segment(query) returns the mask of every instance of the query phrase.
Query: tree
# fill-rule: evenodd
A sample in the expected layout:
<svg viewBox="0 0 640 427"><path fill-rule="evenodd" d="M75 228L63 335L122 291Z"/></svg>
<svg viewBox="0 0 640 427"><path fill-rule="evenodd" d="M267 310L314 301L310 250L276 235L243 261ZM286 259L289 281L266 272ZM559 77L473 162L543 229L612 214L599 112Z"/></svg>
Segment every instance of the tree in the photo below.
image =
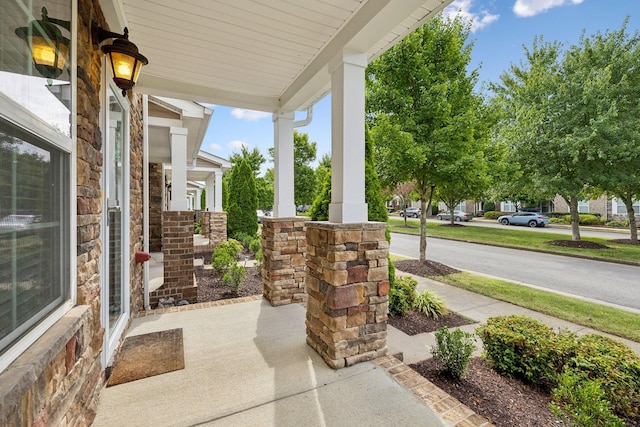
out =
<svg viewBox="0 0 640 427"><path fill-rule="evenodd" d="M324 154L320 160L318 166L315 171L315 180L314 199L322 190L323 184L325 181L326 174L331 172L331 158L329 154Z"/></svg>
<svg viewBox="0 0 640 427"><path fill-rule="evenodd" d="M368 209L368 221L386 222L388 219L388 212L386 208L385 202L382 197L382 187L378 176L375 167L372 143L370 140L368 129L365 129L365 199ZM390 240L390 235L387 228L387 240Z"/></svg>
<svg viewBox="0 0 640 427"><path fill-rule="evenodd" d="M472 91L477 79L477 71L467 72L472 44L467 42L470 28L457 19L452 21L439 17L430 21L412 33L367 67L367 109L369 120L374 122L374 127L383 126L384 130L381 134L392 136L388 139L375 137L376 144L388 144L388 148L380 150L381 166L390 168L386 176L392 175L394 180L382 179L385 184L413 181L421 204L422 213L420 223L420 261L426 261L426 218L436 187L460 178L469 179L463 170L484 160L483 152L489 135L487 126L482 123L482 99Z"/></svg>
<svg viewBox="0 0 640 427"><path fill-rule="evenodd" d="M578 43L563 51L561 43L546 43L537 36L531 49L525 48L525 60L519 65L513 65L501 75L499 84L491 85L505 113L500 126L500 137L511 145L521 165L527 165L525 175L565 198L570 207L573 241L580 241L578 201L600 190L609 191L614 194L621 190L617 183L631 183L627 190L619 193L621 198L637 195L638 145L639 98L638 35L627 36L625 22L619 31L587 37L583 35Z"/></svg>
<svg viewBox="0 0 640 427"><path fill-rule="evenodd" d="M232 237L236 234L240 232L250 235L255 235L258 229L257 212L257 196L255 179L249 163L243 158L239 164L234 165L230 180L228 207L227 226L228 235Z"/></svg>
<svg viewBox="0 0 640 427"><path fill-rule="evenodd" d="M400 183L396 185L393 191L394 195L399 197L403 211L404 224L407 228L407 219L406 208L411 200L411 197L415 190L415 184L412 182L408 182L404 183Z"/></svg>
<svg viewBox="0 0 640 427"><path fill-rule="evenodd" d="M200 209L201 211L205 211L206 209L206 190L207 189L203 188L200 195Z"/></svg>
<svg viewBox="0 0 640 427"><path fill-rule="evenodd" d="M259 149L255 147L250 152L247 147L243 146L240 153L232 153L229 158L229 161L234 164L239 164L242 159L246 160L250 168L253 173L254 177L258 177L262 164L266 162L265 157L260 153Z"/></svg>
<svg viewBox="0 0 640 427"><path fill-rule="evenodd" d="M274 173L273 168L270 168L265 172L265 176L256 178L256 183L258 203L258 209L266 210L273 207L274 199Z"/></svg>
<svg viewBox="0 0 640 427"><path fill-rule="evenodd" d="M309 164L316 160L316 142L309 142L308 134L304 133L300 133L294 129L294 199L296 205L309 205L314 201L314 197L316 193L316 186L315 173L313 169ZM274 148L269 148L270 157L274 160Z"/></svg>

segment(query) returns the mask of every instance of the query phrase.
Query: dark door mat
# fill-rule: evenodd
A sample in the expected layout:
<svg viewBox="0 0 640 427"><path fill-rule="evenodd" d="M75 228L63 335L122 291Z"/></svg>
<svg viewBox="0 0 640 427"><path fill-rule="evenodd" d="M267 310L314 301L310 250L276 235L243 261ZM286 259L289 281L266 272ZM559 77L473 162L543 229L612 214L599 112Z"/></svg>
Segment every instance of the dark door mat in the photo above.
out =
<svg viewBox="0 0 640 427"><path fill-rule="evenodd" d="M177 370L184 369L184 356L182 327L176 329L168 330L129 337L125 339L119 351L110 377L107 386L111 386L157 375Z"/></svg>

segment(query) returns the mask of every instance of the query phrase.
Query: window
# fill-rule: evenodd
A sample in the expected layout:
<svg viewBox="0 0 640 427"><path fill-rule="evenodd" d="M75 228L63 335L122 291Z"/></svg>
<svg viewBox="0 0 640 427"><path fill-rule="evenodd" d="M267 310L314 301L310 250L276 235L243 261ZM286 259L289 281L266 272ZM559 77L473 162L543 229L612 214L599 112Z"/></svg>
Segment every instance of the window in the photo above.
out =
<svg viewBox="0 0 640 427"><path fill-rule="evenodd" d="M516 207L515 203L509 201L507 202L502 202L502 207L501 211L504 212L514 212L516 211Z"/></svg>
<svg viewBox="0 0 640 427"><path fill-rule="evenodd" d="M616 205L617 211L613 213L615 213L623 215L627 215L628 213L626 206L622 200L618 199L614 199L615 207ZM636 200L633 204L634 212L636 215L640 214L640 200Z"/></svg>
<svg viewBox="0 0 640 427"><path fill-rule="evenodd" d="M73 6L71 0L10 0L3 3L0 18L0 43L2 47L0 58L0 372L72 305L73 279L71 254L74 234L70 229L75 222L71 218L72 202L71 184L73 101L71 52L64 50L64 66L56 76L43 76L34 65L26 41L18 35L17 29L27 27L30 21L41 19L42 8L46 7L49 17L65 21L71 21ZM73 46L75 39L66 28L61 28L63 35L71 40L68 46Z"/></svg>
<svg viewBox="0 0 640 427"><path fill-rule="evenodd" d="M579 200L578 203L578 212L581 213L589 213L589 201L587 200Z"/></svg>

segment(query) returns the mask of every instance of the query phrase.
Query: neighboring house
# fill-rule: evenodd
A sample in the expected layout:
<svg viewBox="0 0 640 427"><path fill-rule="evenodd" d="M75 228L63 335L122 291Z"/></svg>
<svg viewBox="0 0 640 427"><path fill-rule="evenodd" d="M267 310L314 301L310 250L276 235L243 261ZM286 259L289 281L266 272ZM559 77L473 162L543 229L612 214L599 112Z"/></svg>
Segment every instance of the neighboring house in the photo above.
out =
<svg viewBox="0 0 640 427"><path fill-rule="evenodd" d="M383 225L368 222L364 191L364 86L366 65L449 4L451 0L368 0L334 3L321 0L306 0L303 5L276 0L247 9L244 2L192 0L186 8L182 2L151 2L144 0L4 0L0 17L0 216L29 215L39 219L19 228L7 220L0 229L0 425L90 425L113 358L133 317L143 312L160 295L149 293L145 252L163 250L165 266L162 293L189 300L195 298L192 261L184 262L193 248L193 207L190 203L188 181L205 182L209 233L225 228L219 186L226 161L199 151L213 111L196 101L273 113L274 131L275 218L263 220L264 269L268 272L287 262L296 264L264 279L265 296L274 306L301 300L307 285L315 290L308 316L307 341L334 369L373 358L386 353L387 251ZM334 187L328 223L306 223L296 217L293 195L293 128L305 124L294 120L295 112L307 110L330 91L332 95L332 175ZM107 29L121 33L124 27L149 63L140 71L140 61L110 66L106 54L117 47ZM349 243L379 250L356 251L356 266L346 274L344 265L326 259L328 242L349 238ZM360 335L345 344L342 331L334 330L340 322L326 322L326 313L337 316L347 312L346 325L364 318ZM362 295L367 287L365 301L340 298L340 304L357 303L334 311L325 303L324 289L349 290L345 295ZM268 278L288 275L300 285L293 295L285 295ZM304 271L305 265L325 265L337 273L318 286L321 271ZM134 89L126 80L113 81L112 72L130 71L140 78ZM314 262L305 263L306 246L313 245ZM294 248L281 249L280 242L293 242ZM346 277L359 279L346 285L340 281ZM233 21L219 20L222 15L234 17ZM313 25L288 24L311 21Z"/></svg>

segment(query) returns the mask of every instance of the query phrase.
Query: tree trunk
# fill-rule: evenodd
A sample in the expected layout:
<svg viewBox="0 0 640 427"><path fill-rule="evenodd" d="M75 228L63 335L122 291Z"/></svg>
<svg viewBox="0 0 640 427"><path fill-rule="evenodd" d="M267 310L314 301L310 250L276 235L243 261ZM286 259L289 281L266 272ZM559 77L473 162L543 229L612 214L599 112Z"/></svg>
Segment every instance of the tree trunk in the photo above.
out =
<svg viewBox="0 0 640 427"><path fill-rule="evenodd" d="M420 229L420 252L419 261L422 263L426 262L426 250L427 246L426 237L426 221L427 209L430 209L434 192L435 187L432 185L429 195L428 204L423 194L420 199L421 204Z"/></svg>
<svg viewBox="0 0 640 427"><path fill-rule="evenodd" d="M637 229L637 225L635 219L635 212L633 206L633 201L631 197L624 197L623 201L626 207L629 222L630 238L634 241L638 240Z"/></svg>
<svg viewBox="0 0 640 427"><path fill-rule="evenodd" d="M580 235L579 222L578 201L577 197L574 196L570 198L569 203L571 221L572 237L572 241L580 241L581 239Z"/></svg>
<svg viewBox="0 0 640 427"><path fill-rule="evenodd" d="M450 211L449 210L450 216L450 225L453 226L455 225L454 210L452 207ZM448 206L454 206L454 202L450 200Z"/></svg>

